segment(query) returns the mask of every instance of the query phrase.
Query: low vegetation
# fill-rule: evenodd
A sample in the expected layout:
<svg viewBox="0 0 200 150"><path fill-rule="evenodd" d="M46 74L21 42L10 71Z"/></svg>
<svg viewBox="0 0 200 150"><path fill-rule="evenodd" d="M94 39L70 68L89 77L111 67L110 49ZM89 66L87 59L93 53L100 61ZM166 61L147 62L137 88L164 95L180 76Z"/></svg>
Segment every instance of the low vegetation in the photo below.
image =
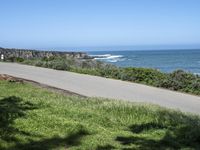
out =
<svg viewBox="0 0 200 150"><path fill-rule="evenodd" d="M200 118L197 116L190 115L175 111L162 108L157 106L102 99L94 98L86 98L74 96L66 96L22 82L16 83L17 82L0 81L0 150L22 150L33 149L37 150L62 149L94 149L98 150L115 149L139 149L143 150L154 149L199 149L200 145Z"/></svg>
<svg viewBox="0 0 200 150"><path fill-rule="evenodd" d="M18 62L26 64L55 69L60 70L64 70L93 75L122 80L145 84L147 85L169 89L193 94L200 95L200 77L191 73L183 71L184 70L177 70L171 73L164 73L159 71L155 69L145 68L135 68L131 67L127 68L123 68L97 61L89 59L84 60L78 59L74 59L69 57L68 59L60 57L54 57L38 59L34 59L24 60L21 58L13 58L13 57L6 60L9 61Z"/></svg>

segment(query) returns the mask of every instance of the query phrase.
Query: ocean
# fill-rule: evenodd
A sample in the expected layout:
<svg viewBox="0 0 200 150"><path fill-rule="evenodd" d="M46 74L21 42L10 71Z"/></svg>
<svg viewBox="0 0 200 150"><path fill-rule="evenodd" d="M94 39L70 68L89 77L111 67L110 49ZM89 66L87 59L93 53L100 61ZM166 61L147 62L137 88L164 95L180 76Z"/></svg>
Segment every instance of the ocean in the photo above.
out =
<svg viewBox="0 0 200 150"><path fill-rule="evenodd" d="M200 49L198 50L158 50L138 51L92 51L88 52L89 55L94 56L96 60L98 60L113 64L122 67L136 67L153 68L158 69L163 72L171 72L178 69L182 69L189 72L196 74L200 74Z"/></svg>

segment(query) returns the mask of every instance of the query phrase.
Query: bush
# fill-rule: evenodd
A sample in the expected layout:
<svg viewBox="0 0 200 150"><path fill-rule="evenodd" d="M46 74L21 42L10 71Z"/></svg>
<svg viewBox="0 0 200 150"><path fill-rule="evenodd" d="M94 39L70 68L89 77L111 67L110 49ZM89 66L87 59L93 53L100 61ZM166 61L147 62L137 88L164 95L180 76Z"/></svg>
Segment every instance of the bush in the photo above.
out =
<svg viewBox="0 0 200 150"><path fill-rule="evenodd" d="M121 75L120 75L122 80L126 80L134 82L143 83L150 85L152 85L157 86L161 80L163 80L165 78L165 74L160 72L159 71L154 69L138 68L122 68L121 71Z"/></svg>
<svg viewBox="0 0 200 150"><path fill-rule="evenodd" d="M40 61L37 61L35 64L35 66L41 67L42 65L43 67L44 62Z"/></svg>
<svg viewBox="0 0 200 150"><path fill-rule="evenodd" d="M8 58L4 61L17 62L23 62L25 60L23 58L19 57L10 57Z"/></svg>
<svg viewBox="0 0 200 150"><path fill-rule="evenodd" d="M17 57L16 60L18 62L23 62L25 60L23 58Z"/></svg>
<svg viewBox="0 0 200 150"><path fill-rule="evenodd" d="M56 61L52 63L52 67L53 69L62 70L69 70L69 67L65 61Z"/></svg>

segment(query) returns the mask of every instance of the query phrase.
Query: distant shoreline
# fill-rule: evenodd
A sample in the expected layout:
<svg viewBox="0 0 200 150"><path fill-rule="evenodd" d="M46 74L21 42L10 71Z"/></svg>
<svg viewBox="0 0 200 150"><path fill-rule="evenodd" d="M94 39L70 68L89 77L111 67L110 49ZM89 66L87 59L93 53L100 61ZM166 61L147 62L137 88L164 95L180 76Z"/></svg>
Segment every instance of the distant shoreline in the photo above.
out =
<svg viewBox="0 0 200 150"><path fill-rule="evenodd" d="M9 49L14 49L29 50L42 51L46 51L63 52L86 52L103 51L177 51L182 50L180 51L187 50L200 50L200 46L196 48L164 48L132 48L125 48L130 46L104 46L101 47L58 47L40 48L34 48L28 47L30 48L10 47L0 47L0 48Z"/></svg>
<svg viewBox="0 0 200 150"><path fill-rule="evenodd" d="M41 50L27 49L12 49L4 48L0 48L0 55L3 55L4 59L12 57L16 57L25 59L40 58L56 56L56 57L58 56L65 57L82 58L86 59L91 58L86 54L88 53L82 52L74 52L62 51L64 52L58 51L45 51Z"/></svg>

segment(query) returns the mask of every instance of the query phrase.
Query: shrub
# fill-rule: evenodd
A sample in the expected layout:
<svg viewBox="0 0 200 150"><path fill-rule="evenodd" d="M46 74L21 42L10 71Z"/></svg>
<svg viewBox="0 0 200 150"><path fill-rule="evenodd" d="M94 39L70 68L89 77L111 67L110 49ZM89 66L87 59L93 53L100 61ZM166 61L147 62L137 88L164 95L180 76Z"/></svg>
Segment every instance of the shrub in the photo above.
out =
<svg viewBox="0 0 200 150"><path fill-rule="evenodd" d="M39 67L43 66L44 62L40 61L37 61L35 64L35 66L39 66Z"/></svg>
<svg viewBox="0 0 200 150"><path fill-rule="evenodd" d="M23 58L17 57L16 60L18 62L23 62L25 60Z"/></svg>
<svg viewBox="0 0 200 150"><path fill-rule="evenodd" d="M66 62L64 61L54 61L54 63L52 63L52 67L53 69L62 70L69 70L69 68Z"/></svg>

